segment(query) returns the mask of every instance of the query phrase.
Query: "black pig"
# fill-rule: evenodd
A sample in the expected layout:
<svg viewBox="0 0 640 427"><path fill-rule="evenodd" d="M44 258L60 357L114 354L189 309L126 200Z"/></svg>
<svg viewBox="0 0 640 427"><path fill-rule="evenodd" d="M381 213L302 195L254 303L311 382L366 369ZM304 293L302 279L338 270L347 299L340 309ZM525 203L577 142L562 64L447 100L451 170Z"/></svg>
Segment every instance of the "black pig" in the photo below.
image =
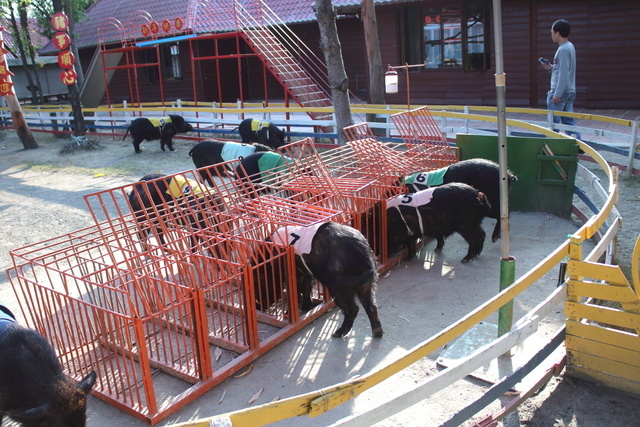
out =
<svg viewBox="0 0 640 427"><path fill-rule="evenodd" d="M277 149L285 144L284 139L284 132L272 123L265 121L261 121L254 119L244 119L239 126L239 133L243 143L253 143L255 142L266 145L274 149Z"/></svg>
<svg viewBox="0 0 640 427"><path fill-rule="evenodd" d="M311 308L311 295L312 282L314 278L328 289L336 304L344 314L343 324L333 333L333 337L343 337L351 330L359 309L355 299L356 295L369 318L374 338L382 337L383 332L375 300L375 286L378 276L373 252L364 236L357 230L349 226L333 222L329 222L310 226L288 226L280 229L273 235L273 242L292 245L296 254L298 277L298 289L302 294L302 307L304 311Z"/></svg>
<svg viewBox="0 0 640 427"><path fill-rule="evenodd" d="M247 156L242 159L235 171L235 177L243 184L246 191L251 191L252 185L246 185L250 182L257 187L261 187L260 191L267 191L267 188L277 189L280 183L279 177L288 170L287 165L289 160L280 153L267 151L268 152L258 152Z"/></svg>
<svg viewBox="0 0 640 427"><path fill-rule="evenodd" d="M181 116L175 115L169 115L168 117L158 118L138 118L132 121L123 137L123 141L130 131L133 139L132 143L137 154L142 152L140 145L143 140L151 141L159 139L162 151L165 151L165 144L170 151L174 151L172 138L177 134L185 133L193 131L192 125L186 122Z"/></svg>
<svg viewBox="0 0 640 427"><path fill-rule="evenodd" d="M262 144L243 144L232 142L209 139L201 141L192 148L188 153L197 169L236 159L242 160L244 157L257 152L274 151L272 148ZM207 182L212 186L211 175L205 170L201 170L200 174L203 180ZM215 174L220 176L224 174L225 170L215 169Z"/></svg>
<svg viewBox="0 0 640 427"><path fill-rule="evenodd" d="M5 415L24 426L53 426L80 427L86 425L86 397L97 380L94 370L78 383L66 377L53 349L43 336L37 332L19 325L9 310L0 305L0 426Z"/></svg>
<svg viewBox="0 0 640 427"><path fill-rule="evenodd" d="M410 192L416 192L433 186L455 182L461 182L472 186L481 192L485 194L491 206L491 210L487 216L497 220L496 224L492 233L492 242L497 241L500 237L501 233L500 222L500 176L499 165L492 161L480 158L475 158L458 162L444 168L428 172L415 174L405 178L405 183ZM509 184L518 178L510 171L508 171L508 178Z"/></svg>
<svg viewBox="0 0 640 427"><path fill-rule="evenodd" d="M208 228L208 222L198 204L198 198L206 197L200 184L193 180L187 180L178 175L169 179L166 175L158 173L144 175L134 186L129 194L129 203L137 221L141 223L140 240L144 241L148 238L150 227L148 223L155 223L155 231L161 244L165 244L163 229L158 222L158 216L163 217L169 214L167 208L179 214L173 209L188 211L185 217L178 217L178 223L200 229ZM221 201L215 198L214 203L217 208L221 209ZM192 247L196 242L192 241Z"/></svg>
<svg viewBox="0 0 640 427"><path fill-rule="evenodd" d="M405 245L408 250L408 259L414 258L416 250L416 240L425 236L435 237L437 241L436 253L440 253L444 245L444 239L455 232L459 233L469 245L468 252L461 262L466 263L480 254L483 248L485 233L481 226L482 221L490 210L490 205L485 195L469 185L462 183L450 183L417 192L397 196L387 201L387 217L388 251L390 255L396 253Z"/></svg>

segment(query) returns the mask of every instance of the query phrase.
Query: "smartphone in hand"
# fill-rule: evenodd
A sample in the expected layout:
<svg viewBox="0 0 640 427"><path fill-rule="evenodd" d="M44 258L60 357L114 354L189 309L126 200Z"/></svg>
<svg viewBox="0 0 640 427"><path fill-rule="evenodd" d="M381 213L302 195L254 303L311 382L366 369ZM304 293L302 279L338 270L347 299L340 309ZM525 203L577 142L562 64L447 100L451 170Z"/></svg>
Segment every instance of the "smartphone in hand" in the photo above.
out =
<svg viewBox="0 0 640 427"><path fill-rule="evenodd" d="M541 56L538 60L539 63L543 65L549 65L550 63L546 58L542 57Z"/></svg>

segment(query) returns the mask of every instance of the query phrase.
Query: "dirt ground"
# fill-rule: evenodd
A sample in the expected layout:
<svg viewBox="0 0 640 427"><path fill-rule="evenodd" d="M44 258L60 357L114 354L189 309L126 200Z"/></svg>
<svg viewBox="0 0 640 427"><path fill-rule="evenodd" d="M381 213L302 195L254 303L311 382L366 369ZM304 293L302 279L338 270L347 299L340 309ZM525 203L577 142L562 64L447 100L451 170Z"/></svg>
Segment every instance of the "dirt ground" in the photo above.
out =
<svg viewBox="0 0 640 427"><path fill-rule="evenodd" d="M0 131L0 210L3 219L0 223L0 269L4 271L12 265L8 251L90 225L92 221L82 197L87 194L130 183L151 172L173 173L193 168L187 153L194 141L176 140L177 152L161 152L158 142L144 143L144 154L136 155L130 142L109 138L101 139L102 150L60 155L59 151L69 140L36 133L40 149L24 151L14 131ZM378 298L382 313L386 312L385 337L379 341L370 341L370 330L364 316L360 315L349 339L341 343L330 339L324 329L334 327L339 318L335 310L259 360L243 385L225 385L226 398L215 389L166 420L163 425L212 415L234 409L233 399L246 403L255 392L255 381L266 381L264 396L254 404L265 403L275 398L289 396L328 385L316 379L305 384L302 389L294 368L274 378L256 376L283 363L299 347L303 354L296 359L299 372L304 372L310 361L329 353L328 344L345 359L337 366L343 366L345 379L372 368L433 334L426 326L438 331L469 310L463 301L460 308L464 313L451 314L437 304L437 293L452 286L453 273L448 283L434 285L427 295L404 275L423 268L419 262L402 264L380 283ZM552 379L544 388L499 424L506 426L636 426L640 415L640 398L562 375ZM639 209L640 183L637 177L622 176L618 206L625 225L619 237L618 260L628 273L633 244L640 233ZM471 380L437 395L407 416L390 419L379 425L438 425L446 420L446 409L450 403L465 400L478 386ZM447 258L433 258L429 248L421 250L420 259L445 271L449 265L473 275L499 255L499 245L487 243L482 257L467 267L459 267L462 250L457 254L453 235L445 250ZM89 402L89 425L136 426L145 424L93 398ZM391 388L400 390L435 369L432 361L420 361L406 376L392 383ZM414 292L422 292L419 298L430 298L436 302L421 312L407 314L406 307L396 306L401 294L406 298L415 298ZM0 300L9 306L16 301L6 274L0 275ZM544 226L551 220L546 215L515 215L513 221ZM320 417L312 425L328 425L337 420ZM557 231L558 242L544 242L555 247L565 238ZM411 340L403 343L398 335L404 330ZM481 292L470 291L482 301L488 297ZM341 410L340 418L349 415L351 406ZM516 234L513 249L519 251ZM516 274L526 272L526 263ZM424 318L438 313L438 317L430 320ZM294 421L283 425L299 425L300 421ZM475 307L469 297L470 308ZM568 220L563 226L572 226ZM376 358L377 352L385 355Z"/></svg>

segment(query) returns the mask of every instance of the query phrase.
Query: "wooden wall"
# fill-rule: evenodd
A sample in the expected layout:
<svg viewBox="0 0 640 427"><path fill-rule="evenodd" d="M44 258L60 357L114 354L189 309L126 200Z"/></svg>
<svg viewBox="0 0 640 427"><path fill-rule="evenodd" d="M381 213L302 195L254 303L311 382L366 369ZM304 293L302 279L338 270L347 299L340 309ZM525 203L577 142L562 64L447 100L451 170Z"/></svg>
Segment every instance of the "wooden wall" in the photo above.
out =
<svg viewBox="0 0 640 427"><path fill-rule="evenodd" d="M640 18L640 2L629 0L610 2L595 0L580 1L572 0L562 2L546 0L502 0L502 15L504 67L507 78L507 106L546 108L546 93L549 89L550 75L538 65L537 60L541 55L551 59L557 48L550 35L551 24L557 19L564 18L573 23L570 38L577 50L577 92L576 107L593 109L610 108L640 108L640 69L631 58L640 46L640 28L637 23ZM417 104L495 105L495 45L491 34L492 70L467 72L453 69L429 70L424 69L410 73L411 101ZM401 65L398 16L401 5L376 7L383 64ZM362 56L350 46L361 41L340 33L344 52L350 52L350 61L366 65L362 43ZM399 92L396 96L387 95L387 103L405 103L407 98L402 75ZM353 18L350 23L361 31L362 24ZM352 81L355 72L349 69L346 59L347 71Z"/></svg>
<svg viewBox="0 0 640 427"><path fill-rule="evenodd" d="M576 107L592 109L621 108L640 109L640 70L634 58L640 45L640 2L632 0L606 2L599 0L568 0L560 2L549 0L502 0L502 15L504 67L507 78L507 106L545 108L550 75L538 65L537 59L541 56L552 58L557 48L550 38L550 27L555 19L566 18L573 24L570 39L577 49L577 92ZM492 68L484 71L464 71L460 69L422 69L410 72L411 98L412 105L428 104L445 105L495 105L495 44L491 38ZM345 66L350 82L350 89L364 100L368 89L368 72L362 23L356 16L339 18L338 26ZM240 97L239 86L239 71L236 59L226 59L220 62L220 76L223 93L219 95L216 80L217 71L214 61L201 61L195 66L199 101L218 101L233 102ZM402 5L384 5L376 7L382 64L401 65L399 15ZM264 80L261 62L254 58L242 62L243 96L245 100L264 100ZM182 55L184 79L165 83L165 100L193 100L189 55ZM324 61L324 57L318 45L319 35L317 22L291 25L291 29ZM125 73L119 70L110 87L112 103L128 98L128 85ZM407 101L404 73L400 74L399 94L386 96L386 103L403 104ZM144 102L161 100L157 84L140 85ZM284 92L273 77L267 76L268 98L284 99ZM198 41L197 48L201 55L211 49L211 41ZM433 2L416 2L412 5L426 4L433 5ZM187 42L180 47L187 54Z"/></svg>

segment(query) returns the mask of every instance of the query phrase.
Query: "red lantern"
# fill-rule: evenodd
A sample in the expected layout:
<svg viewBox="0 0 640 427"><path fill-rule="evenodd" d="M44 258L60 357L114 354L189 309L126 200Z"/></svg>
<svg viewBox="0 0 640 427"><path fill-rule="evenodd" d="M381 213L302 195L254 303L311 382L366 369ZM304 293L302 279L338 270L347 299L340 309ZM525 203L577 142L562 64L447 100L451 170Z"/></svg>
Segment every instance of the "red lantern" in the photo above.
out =
<svg viewBox="0 0 640 427"><path fill-rule="evenodd" d="M148 25L147 24L143 24L141 27L141 33L144 37L148 37L150 34L150 29Z"/></svg>
<svg viewBox="0 0 640 427"><path fill-rule="evenodd" d="M156 34L157 34L159 30L159 26L157 22L153 21L155 22L151 22L150 27L151 33L155 35Z"/></svg>
<svg viewBox="0 0 640 427"><path fill-rule="evenodd" d="M171 29L171 24L169 20L164 20L162 23L162 28L165 33L168 33Z"/></svg>
<svg viewBox="0 0 640 427"><path fill-rule="evenodd" d="M63 70L60 74L60 78L63 83L67 85L72 85L76 83L77 79L77 74L74 69L70 68L70 69Z"/></svg>
<svg viewBox="0 0 640 427"><path fill-rule="evenodd" d="M182 19L178 17L178 18L175 19L174 26L178 31L182 29L183 25L183 23Z"/></svg>

